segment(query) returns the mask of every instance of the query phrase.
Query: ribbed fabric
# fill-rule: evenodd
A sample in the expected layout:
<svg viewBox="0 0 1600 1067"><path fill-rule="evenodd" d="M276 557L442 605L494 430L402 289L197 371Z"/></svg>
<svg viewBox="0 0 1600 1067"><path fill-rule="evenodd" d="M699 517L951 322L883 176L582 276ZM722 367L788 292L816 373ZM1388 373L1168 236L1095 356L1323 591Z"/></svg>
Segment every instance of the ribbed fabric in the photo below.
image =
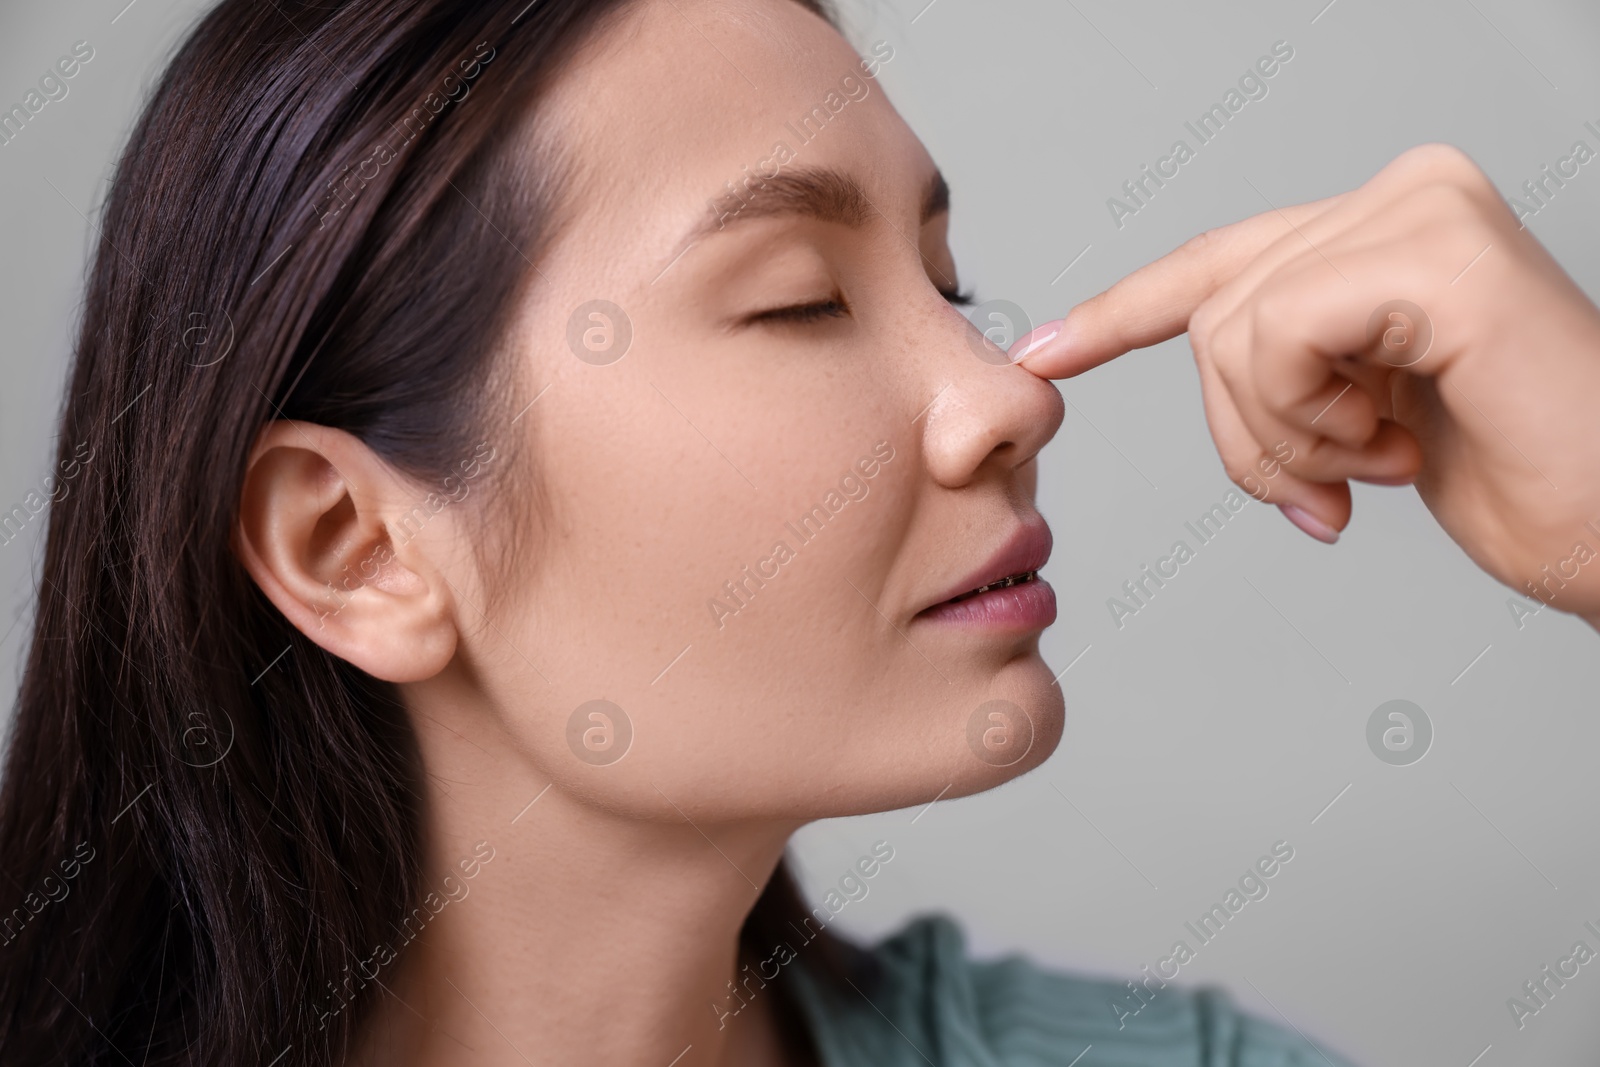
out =
<svg viewBox="0 0 1600 1067"><path fill-rule="evenodd" d="M872 949L883 965L884 979L869 1002L859 990L826 988L800 966L795 966L790 988L815 1039L823 1067L1109 1067L1351 1067L1348 1061L1294 1033L1236 1012L1220 989L1187 990L1168 983L1135 1015L1119 1021L1109 1005L1129 997L1126 985L1047 970L1019 954L981 963L968 959L961 927L945 915L920 916Z"/></svg>

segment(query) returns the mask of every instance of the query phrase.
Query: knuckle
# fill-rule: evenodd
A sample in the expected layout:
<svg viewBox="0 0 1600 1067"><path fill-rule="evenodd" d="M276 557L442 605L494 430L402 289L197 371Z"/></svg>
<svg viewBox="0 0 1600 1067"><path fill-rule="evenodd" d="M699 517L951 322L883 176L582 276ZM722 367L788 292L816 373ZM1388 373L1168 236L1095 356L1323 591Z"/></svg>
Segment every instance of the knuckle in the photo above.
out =
<svg viewBox="0 0 1600 1067"><path fill-rule="evenodd" d="M1314 480L1319 480L1338 472L1342 462L1343 449L1332 439L1318 435L1303 437L1296 441L1295 469L1304 477Z"/></svg>
<svg viewBox="0 0 1600 1067"><path fill-rule="evenodd" d="M1225 250L1227 239L1221 228L1210 228L1199 233L1185 241L1178 251L1179 257L1186 261L1201 264L1214 264L1218 262L1220 254ZM1210 280L1213 290L1218 279L1213 276Z"/></svg>
<svg viewBox="0 0 1600 1067"><path fill-rule="evenodd" d="M1414 190L1400 205L1411 220L1412 246L1417 252L1399 259L1393 269L1408 268L1418 275L1412 279L1415 291L1438 291L1442 286L1436 276L1440 262L1465 265L1488 244L1498 240L1497 228L1489 212L1498 209L1498 193L1483 194L1455 184L1433 184Z"/></svg>
<svg viewBox="0 0 1600 1067"><path fill-rule="evenodd" d="M1257 448L1254 455L1239 454L1222 456L1225 474L1232 483L1247 488L1256 482L1256 467L1262 453Z"/></svg>
<svg viewBox="0 0 1600 1067"><path fill-rule="evenodd" d="M1277 347L1286 339L1294 334L1297 326L1305 320L1298 312L1298 301L1294 293L1279 285L1267 285L1255 295L1250 308L1252 339Z"/></svg>
<svg viewBox="0 0 1600 1067"><path fill-rule="evenodd" d="M1458 227L1482 216L1482 192L1466 184L1453 181L1443 181L1428 184L1415 189L1408 198L1415 207L1419 216L1434 223Z"/></svg>
<svg viewBox="0 0 1600 1067"><path fill-rule="evenodd" d="M1409 150L1400 157L1421 184L1451 186L1478 197L1495 189L1492 182L1469 154L1449 143L1435 142L1417 146Z"/></svg>
<svg viewBox="0 0 1600 1067"><path fill-rule="evenodd" d="M1194 253L1202 257L1216 244L1219 239L1218 229L1212 228L1200 232L1185 241L1180 250L1188 253Z"/></svg>
<svg viewBox="0 0 1600 1067"><path fill-rule="evenodd" d="M1473 166L1470 157L1460 148L1447 142L1427 142L1410 149L1407 154L1415 155L1417 159L1430 166L1447 170L1465 166Z"/></svg>
<svg viewBox="0 0 1600 1067"><path fill-rule="evenodd" d="M1429 142L1412 147L1396 157L1394 164L1423 176L1446 176L1468 169L1476 169L1470 157L1460 148L1445 142Z"/></svg>
<svg viewBox="0 0 1600 1067"><path fill-rule="evenodd" d="M1188 331L1193 349L1197 357L1210 356L1220 319L1220 309L1214 302L1208 301L1199 306L1190 319Z"/></svg>

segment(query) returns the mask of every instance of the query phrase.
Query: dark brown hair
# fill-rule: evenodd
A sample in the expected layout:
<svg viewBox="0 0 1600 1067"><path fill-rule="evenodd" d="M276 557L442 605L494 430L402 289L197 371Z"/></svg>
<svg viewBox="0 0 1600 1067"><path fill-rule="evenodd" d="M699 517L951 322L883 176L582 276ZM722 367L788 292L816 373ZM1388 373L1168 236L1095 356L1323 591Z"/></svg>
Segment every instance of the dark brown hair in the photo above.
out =
<svg viewBox="0 0 1600 1067"><path fill-rule="evenodd" d="M281 617L229 551L247 453L264 422L281 417L347 430L419 485L442 486L481 441L506 442L509 379L498 341L558 221L556 161L522 159L543 88L627 0L225 0L202 19L168 66L124 151L102 217L60 429L58 459L71 487L51 508L35 620L0 784L0 1063L329 1064L350 1049L375 990L349 989L349 967L394 935L420 895L421 774L414 736L396 690L325 652ZM783 866L745 923L745 948L765 954L806 912ZM804 953L810 966L837 975L852 950L828 937ZM503 448L492 478L528 465Z"/></svg>

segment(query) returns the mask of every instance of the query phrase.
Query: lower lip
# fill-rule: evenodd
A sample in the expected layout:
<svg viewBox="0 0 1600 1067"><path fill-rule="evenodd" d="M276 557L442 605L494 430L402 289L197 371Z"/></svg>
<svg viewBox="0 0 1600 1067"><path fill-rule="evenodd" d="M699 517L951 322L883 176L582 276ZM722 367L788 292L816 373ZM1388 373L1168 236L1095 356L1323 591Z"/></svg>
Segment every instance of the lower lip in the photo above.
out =
<svg viewBox="0 0 1600 1067"><path fill-rule="evenodd" d="M947 602L920 612L917 617L941 624L990 629L1018 631L1042 630L1054 623L1057 613L1056 599L1052 587L1041 577L1031 581L1006 588L994 590L955 602Z"/></svg>

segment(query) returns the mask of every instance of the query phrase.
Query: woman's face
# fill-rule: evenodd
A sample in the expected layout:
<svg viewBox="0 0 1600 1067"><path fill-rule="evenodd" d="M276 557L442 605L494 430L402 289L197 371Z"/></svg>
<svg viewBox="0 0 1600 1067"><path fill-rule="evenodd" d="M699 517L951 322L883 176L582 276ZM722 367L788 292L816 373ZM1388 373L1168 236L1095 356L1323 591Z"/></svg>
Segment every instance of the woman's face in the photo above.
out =
<svg viewBox="0 0 1600 1067"><path fill-rule="evenodd" d="M1055 610L1046 585L1024 585L932 614L925 610L986 580L1039 566L1043 524L1033 506L1037 452L1059 427L1063 407L1055 387L973 345L977 334L946 298L957 282L936 166L872 77L893 55L888 45L859 57L831 27L790 0L679 0L631 6L562 79L543 110L575 168L562 234L543 257L513 337L531 405L513 425L541 486L526 555L491 626L463 607L463 651L515 746L560 786L606 808L651 818L812 818L904 806L982 789L1042 762L1060 738L1063 699L1036 647ZM596 699L622 709L590 719Z"/></svg>

